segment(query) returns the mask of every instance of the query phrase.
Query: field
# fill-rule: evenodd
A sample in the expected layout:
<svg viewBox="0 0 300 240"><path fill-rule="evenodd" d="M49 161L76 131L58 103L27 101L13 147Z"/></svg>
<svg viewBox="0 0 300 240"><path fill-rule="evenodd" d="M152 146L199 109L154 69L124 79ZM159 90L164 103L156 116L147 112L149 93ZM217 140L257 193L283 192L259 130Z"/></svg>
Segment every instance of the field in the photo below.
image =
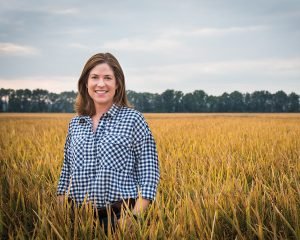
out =
<svg viewBox="0 0 300 240"><path fill-rule="evenodd" d="M155 203L149 208L144 220L133 225L131 229L119 230L107 238L125 239L300 239L300 114L145 114L156 141L159 155L161 179ZM74 225L70 222L68 205L64 209L56 204L55 192L63 160L63 149L68 123L73 114L0 114L0 181L0 235L4 239L82 239L105 238L97 222L93 230L93 219L88 209L76 212Z"/></svg>

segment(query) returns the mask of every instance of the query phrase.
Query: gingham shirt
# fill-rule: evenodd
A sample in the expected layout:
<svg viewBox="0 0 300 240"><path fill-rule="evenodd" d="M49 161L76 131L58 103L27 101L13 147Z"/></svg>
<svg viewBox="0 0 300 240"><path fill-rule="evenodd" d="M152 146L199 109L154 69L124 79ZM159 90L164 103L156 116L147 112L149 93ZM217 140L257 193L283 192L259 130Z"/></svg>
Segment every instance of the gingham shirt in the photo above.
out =
<svg viewBox="0 0 300 240"><path fill-rule="evenodd" d="M113 104L109 111L102 115L95 133L93 132L91 116L77 116L71 119L65 144L64 151L64 159L61 173L57 189L57 195L67 194L71 198L78 204L82 204L85 198L89 201L95 202L98 208L118 200L129 198L138 198L138 191L144 199L154 200L160 175L156 145L150 130L142 114L135 110L125 107L120 107Z"/></svg>

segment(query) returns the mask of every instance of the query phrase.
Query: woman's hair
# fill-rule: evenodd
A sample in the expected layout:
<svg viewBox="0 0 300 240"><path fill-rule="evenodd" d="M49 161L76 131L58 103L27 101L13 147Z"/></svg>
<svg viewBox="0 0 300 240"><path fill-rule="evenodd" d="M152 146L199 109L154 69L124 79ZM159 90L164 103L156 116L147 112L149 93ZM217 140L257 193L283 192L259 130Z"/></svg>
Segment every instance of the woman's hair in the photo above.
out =
<svg viewBox="0 0 300 240"><path fill-rule="evenodd" d="M80 77L78 81L78 92L74 106L75 110L78 115L86 115L93 116L96 112L93 100L89 95L88 90L86 86L90 72L95 66L99 64L106 63L110 66L113 71L116 81L117 88L114 97L113 101L116 105L121 106L131 107L129 103L128 103L125 86L125 79L123 71L117 59L110 53L98 53L91 57L86 63L83 69Z"/></svg>

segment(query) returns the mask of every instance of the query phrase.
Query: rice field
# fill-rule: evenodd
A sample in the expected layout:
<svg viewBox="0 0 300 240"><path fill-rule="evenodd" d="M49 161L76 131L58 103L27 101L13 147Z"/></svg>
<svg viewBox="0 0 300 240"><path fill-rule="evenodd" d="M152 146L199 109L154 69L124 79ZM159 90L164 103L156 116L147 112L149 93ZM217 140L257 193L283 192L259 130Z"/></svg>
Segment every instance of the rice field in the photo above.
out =
<svg viewBox="0 0 300 240"><path fill-rule="evenodd" d="M0 191L0 235L2 239L300 239L300 114L145 114L156 141L159 155L161 177L156 200L147 211L142 221L134 223L131 228L118 229L115 233L105 235L97 220L92 217L90 208L75 210L75 220L71 222L69 206L59 206L56 202L55 192L63 160L63 150L68 124L74 114L0 114Z"/></svg>

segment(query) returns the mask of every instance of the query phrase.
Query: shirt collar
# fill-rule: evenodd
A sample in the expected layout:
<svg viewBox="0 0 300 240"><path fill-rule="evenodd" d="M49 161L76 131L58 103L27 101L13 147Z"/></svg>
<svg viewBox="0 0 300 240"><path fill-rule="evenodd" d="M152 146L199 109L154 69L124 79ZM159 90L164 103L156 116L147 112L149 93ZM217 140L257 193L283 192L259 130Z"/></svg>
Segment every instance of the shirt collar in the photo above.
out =
<svg viewBox="0 0 300 240"><path fill-rule="evenodd" d="M118 105L114 104L110 107L110 109L105 113L104 114L105 117L106 115L112 117L116 116L116 115L118 112L120 107ZM90 120L91 118L90 116L86 115L82 115L80 116L79 117L79 121L80 121L80 119ZM84 120L81 120L82 122Z"/></svg>
<svg viewBox="0 0 300 240"><path fill-rule="evenodd" d="M120 107L115 104L113 104L110 108L105 114L106 115L113 117L116 115L119 109L119 108Z"/></svg>

